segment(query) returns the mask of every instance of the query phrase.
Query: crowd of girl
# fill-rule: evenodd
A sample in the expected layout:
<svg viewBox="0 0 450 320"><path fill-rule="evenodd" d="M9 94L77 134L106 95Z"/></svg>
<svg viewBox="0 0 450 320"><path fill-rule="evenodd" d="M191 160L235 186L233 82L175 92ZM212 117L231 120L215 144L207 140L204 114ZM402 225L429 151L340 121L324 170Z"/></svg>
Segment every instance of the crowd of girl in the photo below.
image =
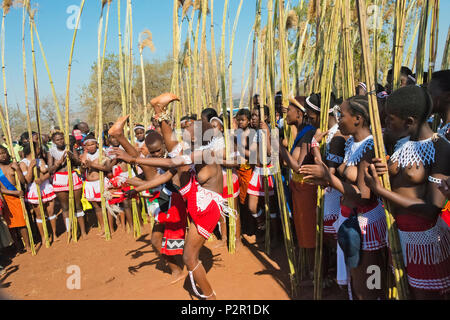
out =
<svg viewBox="0 0 450 320"><path fill-rule="evenodd" d="M132 217L132 202L135 198L139 213L143 208L155 221L151 237L153 247L171 269L174 283L189 275L194 292L202 299L215 299L216 295L199 258L199 253L206 240L216 231L220 246L228 242L227 218L236 218L236 249L241 248L242 233L256 235L256 243L264 243L265 228L270 227L271 247L281 246L283 234L277 193L280 187L287 191L287 203L298 248L306 253L306 267L312 278L316 245L316 213L318 185L324 186L324 286L330 286L334 281L348 292L350 299L386 299L392 266L383 201L389 201L398 230L411 299L445 299L450 291L450 241L448 199L450 192L450 143L450 70L435 72L428 86L416 86L413 74L402 67L401 88L392 92L390 81L386 87L378 86L376 92L368 92L365 83L358 83L357 95L343 101L331 95L328 132L318 130L323 102L319 93L289 98L289 108L282 108L278 93L275 106L268 106L255 95L251 109L241 109L235 114L218 115L214 108L204 109L199 120L195 114L182 117L178 131L167 106L179 98L167 92L149 102L155 111L151 127L134 126L136 141L130 142L125 128L129 116L121 117L106 129L101 140L84 128L79 139L66 146L63 133L56 130L51 137L51 146L45 148L37 135L24 144L19 163L11 158L7 148L0 146L0 178L2 201L2 215L14 239L22 238L28 251L29 243L20 197L24 197L42 240L44 236L38 196L38 185L52 240L57 242L55 200L57 200L69 235L71 226L69 216L69 178L73 183L75 210L81 239L86 238L93 220L97 222L103 237L107 223L111 232L133 229L135 223L142 223L142 215L137 220ZM377 94L387 159L375 159L368 94ZM275 140L269 119L271 108L276 111L279 134ZM104 195L108 219L103 221L100 172L104 173ZM368 286L368 277L375 266L379 272L379 279L376 286ZM284 186L277 186L273 175L279 166L275 162L281 163ZM388 172L393 190L385 190L378 177ZM323 139L326 143L326 151L322 155L318 146ZM223 133L228 123L230 140L225 142ZM23 192L17 190L16 177L25 188ZM67 159L71 160L73 171L68 173ZM291 132L293 143L282 133ZM436 133L431 125L440 121ZM226 152L226 142L233 152ZM37 156L32 158L32 147ZM99 147L103 154L100 162Z"/></svg>

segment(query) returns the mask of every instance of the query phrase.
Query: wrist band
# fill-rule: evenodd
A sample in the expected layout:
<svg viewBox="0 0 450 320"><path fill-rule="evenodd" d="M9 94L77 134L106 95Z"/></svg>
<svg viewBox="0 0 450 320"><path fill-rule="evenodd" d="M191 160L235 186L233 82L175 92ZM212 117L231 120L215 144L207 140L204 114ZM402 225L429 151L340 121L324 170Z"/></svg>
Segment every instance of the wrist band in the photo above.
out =
<svg viewBox="0 0 450 320"><path fill-rule="evenodd" d="M311 148L319 147L320 146L319 144L315 138L316 137L313 137L311 143Z"/></svg>
<svg viewBox="0 0 450 320"><path fill-rule="evenodd" d="M165 121L170 121L171 117L170 119L170 116L168 109L167 111L163 112L160 114L155 114L153 118L159 122L161 123L162 121L167 120Z"/></svg>
<svg viewBox="0 0 450 320"><path fill-rule="evenodd" d="M437 178L435 178L431 176L429 176L428 179L428 181L433 182L431 183L441 184L442 180Z"/></svg>

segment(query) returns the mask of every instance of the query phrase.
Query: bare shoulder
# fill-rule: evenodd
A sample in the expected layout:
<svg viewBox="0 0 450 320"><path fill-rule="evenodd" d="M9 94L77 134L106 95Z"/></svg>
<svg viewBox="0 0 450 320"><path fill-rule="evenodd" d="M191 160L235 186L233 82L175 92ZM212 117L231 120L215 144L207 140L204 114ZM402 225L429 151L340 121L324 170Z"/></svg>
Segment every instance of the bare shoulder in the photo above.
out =
<svg viewBox="0 0 450 320"><path fill-rule="evenodd" d="M434 141L435 149L435 164L434 169L433 171L437 173L441 173L447 176L450 176L450 164L449 160L450 156L450 142L445 139L441 137L438 138L438 139Z"/></svg>

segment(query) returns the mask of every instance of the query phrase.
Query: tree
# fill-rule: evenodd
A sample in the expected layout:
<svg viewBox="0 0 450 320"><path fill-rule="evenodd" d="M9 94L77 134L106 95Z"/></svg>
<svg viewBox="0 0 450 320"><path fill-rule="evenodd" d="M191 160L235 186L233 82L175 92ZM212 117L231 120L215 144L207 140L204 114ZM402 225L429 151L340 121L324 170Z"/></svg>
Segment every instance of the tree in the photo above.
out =
<svg viewBox="0 0 450 320"><path fill-rule="evenodd" d="M103 122L105 123L116 120L121 114L122 109L121 105L119 55L109 54L105 57L104 66L104 71L102 83L103 115ZM146 75L147 101L150 101L151 98L164 92L170 90L172 67L172 61L170 56L163 60L153 60L150 62L144 61L144 71ZM80 103L82 107L89 119L95 119L97 100L97 65L96 62L92 65L89 83L83 87L80 96ZM138 122L143 121L142 92L142 79L140 70L140 66L136 64L133 71L132 99L138 104L134 110L134 118ZM90 125L94 128L94 121L91 120Z"/></svg>

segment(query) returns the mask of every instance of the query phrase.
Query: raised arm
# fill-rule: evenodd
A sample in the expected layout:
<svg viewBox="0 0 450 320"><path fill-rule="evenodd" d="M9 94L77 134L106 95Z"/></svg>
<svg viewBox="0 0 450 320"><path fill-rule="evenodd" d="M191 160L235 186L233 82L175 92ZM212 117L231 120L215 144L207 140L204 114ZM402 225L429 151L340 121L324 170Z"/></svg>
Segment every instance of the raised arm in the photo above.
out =
<svg viewBox="0 0 450 320"><path fill-rule="evenodd" d="M159 175L150 181L144 181L144 183L134 189L136 192L140 192L157 187L161 185L170 181L175 174L177 172L176 171L172 169L168 171L167 171L163 174Z"/></svg>

